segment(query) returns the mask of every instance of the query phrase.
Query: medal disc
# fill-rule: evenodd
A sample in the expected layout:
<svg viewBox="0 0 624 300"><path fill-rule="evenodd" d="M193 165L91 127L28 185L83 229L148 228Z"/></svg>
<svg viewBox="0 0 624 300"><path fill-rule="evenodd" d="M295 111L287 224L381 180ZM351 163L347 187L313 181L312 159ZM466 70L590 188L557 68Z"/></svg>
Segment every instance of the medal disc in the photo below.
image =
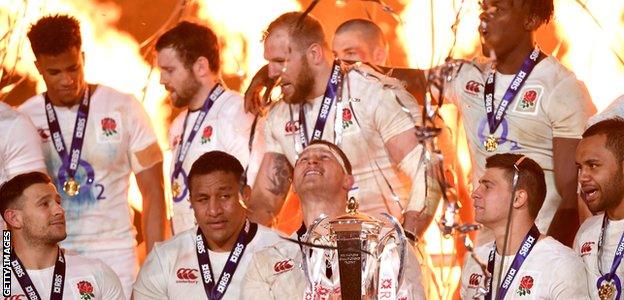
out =
<svg viewBox="0 0 624 300"><path fill-rule="evenodd" d="M605 284L601 285L598 291L598 295L601 300L610 300L614 299L615 293L615 289L613 285L613 283L603 283Z"/></svg>
<svg viewBox="0 0 624 300"><path fill-rule="evenodd" d="M484 143L484 146L487 152L492 152L496 151L498 147L498 143L497 139L493 136L489 136Z"/></svg>
<svg viewBox="0 0 624 300"><path fill-rule="evenodd" d="M181 188L179 184L177 182L173 182L172 187L172 194L174 198L178 198L181 192Z"/></svg>
<svg viewBox="0 0 624 300"><path fill-rule="evenodd" d="M80 185L78 183L75 179L71 177L67 179L63 185L63 189L64 191L67 195L72 197L78 194L80 189Z"/></svg>

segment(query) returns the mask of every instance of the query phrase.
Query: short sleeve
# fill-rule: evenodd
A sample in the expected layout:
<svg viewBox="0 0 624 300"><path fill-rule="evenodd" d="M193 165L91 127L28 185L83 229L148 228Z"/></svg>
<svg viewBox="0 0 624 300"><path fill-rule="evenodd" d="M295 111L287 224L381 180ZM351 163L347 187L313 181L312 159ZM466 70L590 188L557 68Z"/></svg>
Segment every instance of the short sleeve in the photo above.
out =
<svg viewBox="0 0 624 300"><path fill-rule="evenodd" d="M554 273L552 277L554 281L551 287L550 296L551 299L563 299L567 300L580 299L589 299L589 290L587 282L587 277L584 265L579 256L571 255L568 257L558 260L560 266L553 266Z"/></svg>
<svg viewBox="0 0 624 300"><path fill-rule="evenodd" d="M609 104L610 105L600 113L590 118L586 127L588 127L594 124L607 119L617 117L624 118L624 95L622 95Z"/></svg>
<svg viewBox="0 0 624 300"><path fill-rule="evenodd" d="M253 257L248 268L243 280L242 287L241 299L247 300L268 299L275 299L272 292L272 285L266 280L262 274L261 269L261 262L262 254L255 253Z"/></svg>
<svg viewBox="0 0 624 300"><path fill-rule="evenodd" d="M10 127L2 129L7 136L7 140L3 142L4 146L2 157L7 175L7 180L19 174L26 173L32 171L43 171L46 169L44 159L42 152L42 144L36 129L29 118L19 113Z"/></svg>
<svg viewBox="0 0 624 300"><path fill-rule="evenodd" d="M134 173L139 173L157 163L162 161L162 153L158 144L157 138L150 119L142 105L132 96L129 99L127 115L129 120L128 124L129 144L129 153L132 169Z"/></svg>
<svg viewBox="0 0 624 300"><path fill-rule="evenodd" d="M142 267L134 284L132 297L136 300L145 299L167 299L167 287L166 274L168 273L164 268L161 261L157 246L155 246L146 259Z"/></svg>
<svg viewBox="0 0 624 300"><path fill-rule="evenodd" d="M102 299L125 299L125 297L121 283L118 277L114 271L107 265L105 263L99 262L99 272L95 273L96 280L101 290L102 295Z"/></svg>
<svg viewBox="0 0 624 300"><path fill-rule="evenodd" d="M553 131L553 137L580 139L589 117L595 114L596 109L584 84L571 75L560 82L551 93L546 109L546 113L551 123Z"/></svg>
<svg viewBox="0 0 624 300"><path fill-rule="evenodd" d="M254 119L253 115L245 112L243 106L243 99L238 95L230 95L230 98L226 104L219 117L219 128L223 129L217 133L221 142L228 153L236 157L244 168L249 164L249 141L251 129Z"/></svg>
<svg viewBox="0 0 624 300"><path fill-rule="evenodd" d="M393 137L403 132L414 128L415 124L410 115L414 116L419 111L415 99L411 95L390 89L383 89L381 93L379 101L377 102L373 111L373 117L375 126L380 134L384 143ZM410 114L403 110L404 108L408 109Z"/></svg>

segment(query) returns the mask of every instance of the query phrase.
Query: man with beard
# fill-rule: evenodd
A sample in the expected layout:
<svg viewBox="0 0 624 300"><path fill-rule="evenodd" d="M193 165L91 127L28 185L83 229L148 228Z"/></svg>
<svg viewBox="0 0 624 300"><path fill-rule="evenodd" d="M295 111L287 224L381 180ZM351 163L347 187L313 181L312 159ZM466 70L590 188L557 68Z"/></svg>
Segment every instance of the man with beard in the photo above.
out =
<svg viewBox="0 0 624 300"><path fill-rule="evenodd" d="M546 193L546 184L542 168L533 160L523 155L504 153L487 157L485 172L472 194L476 221L489 228L494 234L495 240L476 248L473 257L468 257L462 270L461 285L461 299L544 299L577 300L587 299L587 286L583 264L578 256L570 249L551 237L541 234L535 223L536 217L544 201Z"/></svg>
<svg viewBox="0 0 624 300"><path fill-rule="evenodd" d="M67 237L64 210L61 205L61 197L48 176L39 172L20 174L0 187L0 211L9 231L4 231L4 242L10 244L10 282L6 282L7 277L3 276L3 287L10 286L10 295L9 299L125 299L121 284L117 276L108 266L98 259L91 259L74 254L59 247L58 243Z"/></svg>
<svg viewBox="0 0 624 300"><path fill-rule="evenodd" d="M249 198L250 188L245 184L243 175L244 169L238 160L231 155L220 151L212 151L202 155L194 162L189 174L190 203L198 224L192 229L179 234L167 241L156 245L143 266L134 287L133 298L137 300L148 299L240 299L242 281L254 253L281 240L278 234L263 226L250 222L247 218L243 202Z"/></svg>
<svg viewBox="0 0 624 300"><path fill-rule="evenodd" d="M220 63L218 38L212 30L204 26L188 22L182 22L161 36L156 43L158 54L158 64L161 71L161 82L171 94L173 106L184 109L172 123L169 134L171 146L174 154L171 177L173 200L173 229L176 234L195 226L195 219L189 204L188 180L187 175L193 163L201 154L214 150L220 150L235 156L247 169L248 184L252 185L263 153L262 136L261 132L255 135L257 139L253 143L253 154L250 154L249 140L254 120L253 115L244 113L242 96L225 88L219 77Z"/></svg>
<svg viewBox="0 0 624 300"><path fill-rule="evenodd" d="M624 268L619 266L622 259L624 244L624 118L614 118L601 121L593 125L586 130L576 152L576 164L578 168L578 182L580 186L581 197L587 204L590 210L598 215L590 217L581 225L574 243L574 248L583 259L587 273L587 281L589 288L589 295L591 299L622 299L622 280L624 276Z"/></svg>
<svg viewBox="0 0 624 300"><path fill-rule="evenodd" d="M422 148L416 135L413 117L403 109L419 114L415 100L401 86L387 86L380 80L369 77L355 69L345 73L337 60L333 65L321 24L313 18L297 12L283 14L270 24L265 42L265 58L269 61L268 76L274 78L281 74L280 84L285 98L270 109L265 130L267 149L253 191L250 207L256 220L263 223L269 223L282 206L284 198L290 187L292 168L297 156L311 141L320 139L332 141L342 149L353 163L355 186L351 195L360 201L361 211L377 216L385 211L407 221L413 221L426 209L424 187L424 168L418 167ZM406 225L409 232L423 231L425 226Z"/></svg>
<svg viewBox="0 0 624 300"><path fill-rule="evenodd" d="M135 235L128 198L130 176L133 172L142 197L142 230L147 252L151 249L154 242L163 240L167 229L166 210L163 188L162 153L148 115L142 105L132 96L103 85L87 84L84 77L84 54L81 49L82 43L79 23L75 18L65 15L52 15L41 18L29 29L28 36L36 59L35 64L45 83L47 91L29 99L19 107L19 111L28 115L41 134L44 155L48 171L63 199L62 204L67 213L68 237L62 242L62 246L85 256L103 259L118 274L128 299L138 270Z"/></svg>
<svg viewBox="0 0 624 300"><path fill-rule="evenodd" d="M310 287L302 266L302 248L298 243L288 240L283 240L255 254L251 262L242 286L242 299L341 299L340 279L345 275L340 275L337 261L321 262L315 259L325 260L325 255L315 250L311 251L307 266L314 289ZM330 220L346 215L348 192L354 182L351 165L346 155L338 146L323 140L314 140L300 154L294 168L293 188L301 200L303 219L300 229L290 237L294 240L303 241L307 230L316 219L324 215ZM389 291L397 288L396 276L399 268L399 255L380 255L380 271L375 278L381 282L385 282L385 287L378 290L379 294L375 295L375 299L425 299L421 282L421 275L412 247L408 245L404 274L405 279L397 295ZM317 229L327 225L321 222ZM314 243L324 243L322 239ZM350 299L343 295L342 299Z"/></svg>

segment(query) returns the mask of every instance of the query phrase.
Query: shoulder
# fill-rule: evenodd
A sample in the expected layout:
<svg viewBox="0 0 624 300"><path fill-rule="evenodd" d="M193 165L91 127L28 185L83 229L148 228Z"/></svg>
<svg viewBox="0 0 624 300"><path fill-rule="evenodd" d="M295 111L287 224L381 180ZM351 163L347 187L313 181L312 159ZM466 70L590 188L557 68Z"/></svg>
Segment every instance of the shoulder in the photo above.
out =
<svg viewBox="0 0 624 300"><path fill-rule="evenodd" d="M111 268L100 259L90 258L80 255L75 252L68 250L66 250L64 254L68 270L81 273L85 271L94 275L99 275L108 272Z"/></svg>
<svg viewBox="0 0 624 300"><path fill-rule="evenodd" d="M568 270L566 272L570 270L579 270L584 269L584 265L580 257L570 248L564 245L550 236L548 236L539 241L537 245L542 244L540 248L535 252L542 261L554 263L561 267L557 268L552 268L559 271Z"/></svg>
<svg viewBox="0 0 624 300"><path fill-rule="evenodd" d="M290 113L289 104L284 101L285 100L280 100L280 101L272 105L267 115L267 123L280 121L281 120L288 118Z"/></svg>
<svg viewBox="0 0 624 300"><path fill-rule="evenodd" d="M24 103L19 106L17 110L22 113L30 115L31 114L38 111L43 112L44 100L44 98L42 94L38 94L26 100Z"/></svg>
<svg viewBox="0 0 624 300"><path fill-rule="evenodd" d="M244 101L241 95L237 92L230 90L226 89L220 97L216 100L214 104L214 108L218 111L220 116L223 114L232 115L245 114L243 107Z"/></svg>
<svg viewBox="0 0 624 300"><path fill-rule="evenodd" d="M256 233L253 239L253 243L263 248L269 246L273 245L284 240L279 233L269 228L262 225L258 224L258 228Z"/></svg>
<svg viewBox="0 0 624 300"><path fill-rule="evenodd" d="M600 229L604 215L604 213L600 213L600 214L587 218L581 225L578 231L577 232L577 238L580 237L584 237L587 235L593 235L597 234Z"/></svg>
<svg viewBox="0 0 624 300"><path fill-rule="evenodd" d="M125 93L111 87L104 85L98 84L93 92L92 97L95 99L103 99L107 101L125 101L132 100L136 101L135 97L129 93Z"/></svg>

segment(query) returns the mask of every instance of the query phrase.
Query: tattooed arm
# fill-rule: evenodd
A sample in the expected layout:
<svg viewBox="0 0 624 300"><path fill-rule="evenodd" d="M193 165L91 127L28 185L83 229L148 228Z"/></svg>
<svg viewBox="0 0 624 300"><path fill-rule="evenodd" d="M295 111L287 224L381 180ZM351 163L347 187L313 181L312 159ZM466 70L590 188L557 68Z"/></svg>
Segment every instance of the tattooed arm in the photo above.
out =
<svg viewBox="0 0 624 300"><path fill-rule="evenodd" d="M264 156L257 175L252 191L251 199L247 204L249 211L249 217L252 221L266 226L270 226L274 216L280 211L291 185L293 169L285 155L273 152L267 152Z"/></svg>

